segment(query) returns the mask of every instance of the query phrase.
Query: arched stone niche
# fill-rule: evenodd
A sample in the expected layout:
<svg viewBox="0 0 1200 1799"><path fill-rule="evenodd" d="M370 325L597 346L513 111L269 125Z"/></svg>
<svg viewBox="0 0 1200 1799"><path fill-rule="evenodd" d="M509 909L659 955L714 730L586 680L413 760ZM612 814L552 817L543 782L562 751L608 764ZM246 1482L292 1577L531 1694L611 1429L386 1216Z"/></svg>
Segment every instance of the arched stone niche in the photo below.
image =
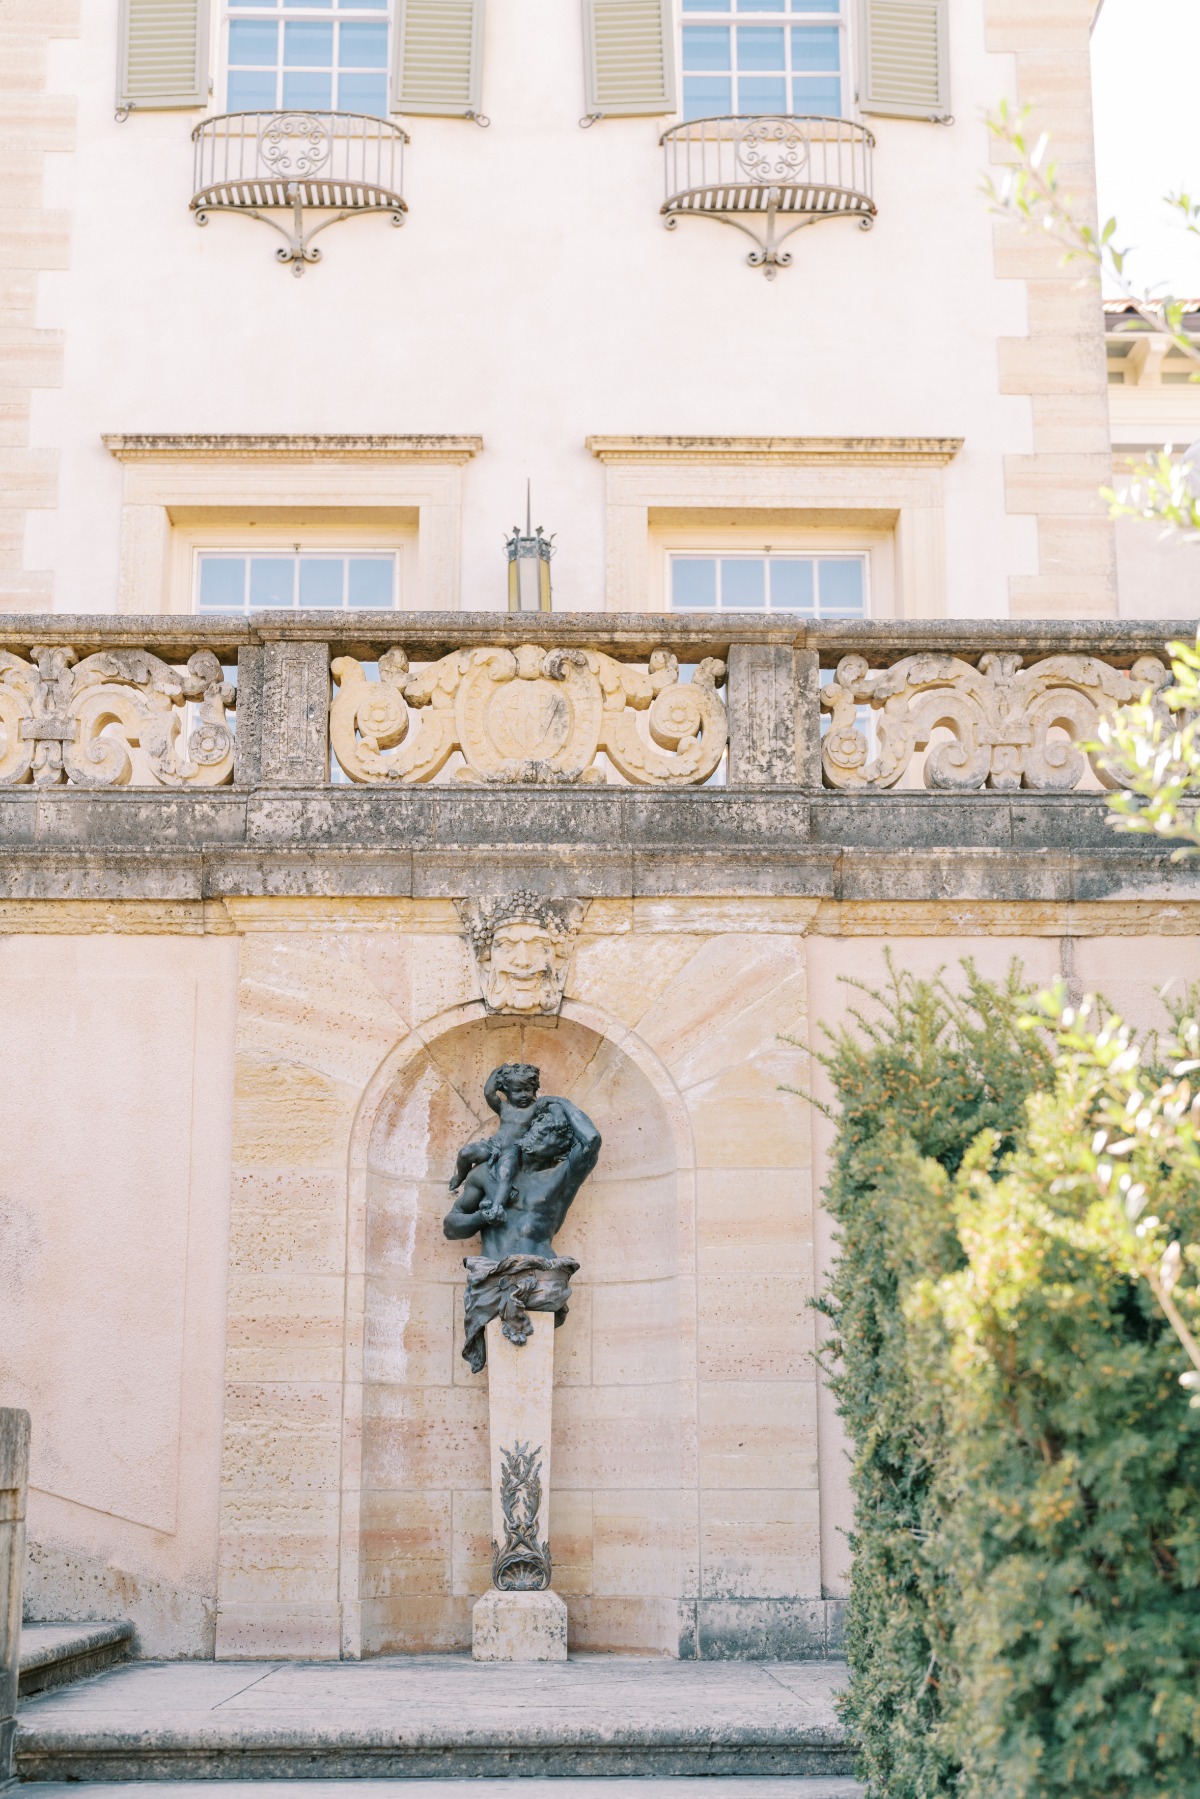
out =
<svg viewBox="0 0 1200 1799"><path fill-rule="evenodd" d="M556 1334L551 1536L555 1586L567 1603L575 1646L687 1654L697 1554L694 1226L689 1137L682 1110L660 1066L576 1016L550 1027L474 1017L430 1038L403 1061L376 1110L367 1149L359 1591L363 1655L467 1648L472 1603L491 1582L486 1373L473 1376L461 1358L462 1255L478 1245L446 1243L441 1228L455 1155L461 1144L494 1128L481 1094L486 1073L504 1061L530 1061L542 1068L542 1091L568 1095L594 1118L605 1140L598 1168L581 1191L555 1247L581 1262L569 1318Z"/></svg>

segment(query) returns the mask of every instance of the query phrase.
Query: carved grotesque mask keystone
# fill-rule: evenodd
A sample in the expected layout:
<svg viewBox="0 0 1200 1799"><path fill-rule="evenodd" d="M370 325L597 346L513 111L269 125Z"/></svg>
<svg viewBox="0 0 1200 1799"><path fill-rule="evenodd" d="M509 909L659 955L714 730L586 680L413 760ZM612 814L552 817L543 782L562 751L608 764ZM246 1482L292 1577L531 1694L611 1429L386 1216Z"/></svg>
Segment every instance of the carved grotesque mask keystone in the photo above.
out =
<svg viewBox="0 0 1200 1799"><path fill-rule="evenodd" d="M500 900L460 903L459 909L476 957L483 1000L488 1012L521 1016L556 1015L561 1008L572 940L582 908L575 901L554 901L521 891Z"/></svg>

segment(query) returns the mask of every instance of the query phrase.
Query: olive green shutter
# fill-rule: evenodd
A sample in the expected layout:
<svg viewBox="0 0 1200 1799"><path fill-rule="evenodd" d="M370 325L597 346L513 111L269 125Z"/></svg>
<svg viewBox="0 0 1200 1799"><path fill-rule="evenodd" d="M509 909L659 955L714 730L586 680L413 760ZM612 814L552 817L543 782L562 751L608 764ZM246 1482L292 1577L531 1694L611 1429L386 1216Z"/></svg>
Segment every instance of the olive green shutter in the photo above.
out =
<svg viewBox="0 0 1200 1799"><path fill-rule="evenodd" d="M675 109L675 63L671 0L583 0L586 112L593 116L673 113Z"/></svg>
<svg viewBox="0 0 1200 1799"><path fill-rule="evenodd" d="M950 115L948 55L948 0L862 0L860 108L864 113L942 121Z"/></svg>
<svg viewBox="0 0 1200 1799"><path fill-rule="evenodd" d="M481 112L484 0L399 0L396 21L392 109L403 113L466 116Z"/></svg>
<svg viewBox="0 0 1200 1799"><path fill-rule="evenodd" d="M118 79L118 104L122 109L141 110L202 107L207 104L209 91L209 0L120 0Z"/></svg>

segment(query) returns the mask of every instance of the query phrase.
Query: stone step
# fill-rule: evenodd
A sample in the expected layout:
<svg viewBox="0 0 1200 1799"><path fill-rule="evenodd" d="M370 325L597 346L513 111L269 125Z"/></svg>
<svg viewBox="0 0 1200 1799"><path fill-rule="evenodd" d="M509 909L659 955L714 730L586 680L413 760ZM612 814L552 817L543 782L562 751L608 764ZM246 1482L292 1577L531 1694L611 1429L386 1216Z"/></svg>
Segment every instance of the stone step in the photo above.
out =
<svg viewBox="0 0 1200 1799"><path fill-rule="evenodd" d="M361 1663L133 1663L79 1686L38 1696L20 1708L16 1746L18 1773L25 1781L103 1781L428 1779L741 1776L834 1777L852 1773L852 1757L833 1703L846 1675L841 1664L697 1662L618 1656L582 1656L557 1664L488 1664L450 1655L385 1658Z"/></svg>
<svg viewBox="0 0 1200 1799"><path fill-rule="evenodd" d="M125 1661L133 1651L134 1626L126 1621L85 1623L23 1623L19 1651L19 1695L23 1698L91 1676Z"/></svg>
<svg viewBox="0 0 1200 1799"><path fill-rule="evenodd" d="M725 1779L691 1777L658 1779L616 1778L593 1784L589 1799L864 1799L865 1789L852 1779L816 1776L795 1778L742 1776ZM584 1799L585 1785L577 1779L528 1780L385 1780L372 1783L369 1799ZM213 1799L213 1786L206 1782L96 1783L81 1787L64 1783L39 1783L36 1799ZM219 1799L363 1799L360 1782L323 1780L256 1782L246 1780L220 1782Z"/></svg>

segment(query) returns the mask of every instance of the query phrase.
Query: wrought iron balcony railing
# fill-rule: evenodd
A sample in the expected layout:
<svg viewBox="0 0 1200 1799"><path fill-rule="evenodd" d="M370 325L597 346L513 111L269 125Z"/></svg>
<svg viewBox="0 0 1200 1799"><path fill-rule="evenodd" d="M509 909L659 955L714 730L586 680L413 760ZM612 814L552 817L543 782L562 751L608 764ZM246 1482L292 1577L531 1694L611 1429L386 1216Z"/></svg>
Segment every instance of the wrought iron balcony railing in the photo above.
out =
<svg viewBox="0 0 1200 1799"><path fill-rule="evenodd" d="M387 213L396 227L404 223L407 209L402 193L405 131L391 121L371 115L335 112L282 111L233 113L209 118L194 128L194 192L189 206L202 226L214 211L234 212L267 223L285 239L275 255L297 275L322 255L312 240L331 225L353 216ZM269 215L275 211L291 213L291 228ZM305 216L313 212L326 216L310 227Z"/></svg>
<svg viewBox="0 0 1200 1799"><path fill-rule="evenodd" d="M863 230L872 227L877 210L873 195L873 134L860 124L835 118L767 115L704 118L668 128L663 134L666 189L662 210L668 230L685 214L709 217L743 231L756 246L747 259L751 267L762 268L768 279L793 259L781 246L795 231L826 218L855 217Z"/></svg>

